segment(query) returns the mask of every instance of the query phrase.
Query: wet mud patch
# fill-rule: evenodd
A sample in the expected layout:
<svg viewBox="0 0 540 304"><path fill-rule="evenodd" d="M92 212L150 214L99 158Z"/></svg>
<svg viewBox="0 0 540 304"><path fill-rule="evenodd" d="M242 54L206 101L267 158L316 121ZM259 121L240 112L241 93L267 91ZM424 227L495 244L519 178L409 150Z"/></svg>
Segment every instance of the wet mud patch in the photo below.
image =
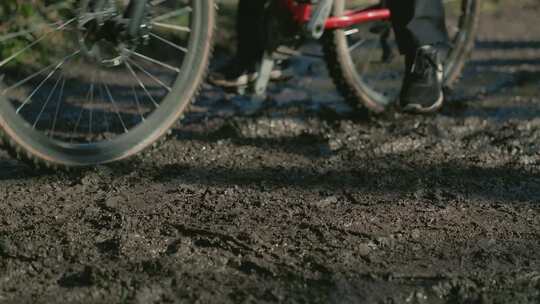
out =
<svg viewBox="0 0 540 304"><path fill-rule="evenodd" d="M83 171L56 173L32 170L0 153L0 302L141 303L191 302L390 303L537 303L540 299L540 113L538 65L540 32L514 22L518 11L523 24L537 24L538 5L524 7L507 2L504 14L494 11L485 12L477 50L449 104L440 115L420 117L391 113L380 116L366 116L346 107L322 71L273 87L268 102L230 95L208 86L185 123L174 131L173 138L151 155L142 155L125 162ZM316 58L300 59L300 65L318 64ZM318 84L309 88L296 84L301 81Z"/></svg>

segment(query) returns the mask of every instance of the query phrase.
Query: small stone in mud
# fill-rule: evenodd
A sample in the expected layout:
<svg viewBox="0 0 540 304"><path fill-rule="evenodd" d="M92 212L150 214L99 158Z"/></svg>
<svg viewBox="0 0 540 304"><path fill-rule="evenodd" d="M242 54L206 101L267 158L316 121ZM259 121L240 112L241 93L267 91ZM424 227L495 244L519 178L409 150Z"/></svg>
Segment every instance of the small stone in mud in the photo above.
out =
<svg viewBox="0 0 540 304"><path fill-rule="evenodd" d="M364 257L369 255L372 251L373 245L370 243L361 243L363 244L359 244L356 249L359 255Z"/></svg>
<svg viewBox="0 0 540 304"><path fill-rule="evenodd" d="M120 206L123 199L121 196L115 196L107 198L103 201L102 206L107 209L111 210L115 210L116 209Z"/></svg>
<svg viewBox="0 0 540 304"><path fill-rule="evenodd" d="M339 139L334 139L336 138L329 140L328 145L329 149L333 152L340 150L343 146L343 142Z"/></svg>
<svg viewBox="0 0 540 304"><path fill-rule="evenodd" d="M94 175L96 174L87 174L89 175L85 175L80 181L81 185L86 186L87 186L98 183L97 182L97 177Z"/></svg>
<svg viewBox="0 0 540 304"><path fill-rule="evenodd" d="M5 257L10 256L12 255L13 247L8 239L0 239L0 257Z"/></svg>
<svg viewBox="0 0 540 304"><path fill-rule="evenodd" d="M394 246L395 242L395 238L392 236L388 237L378 237L376 240L378 245L382 247L386 247L391 248Z"/></svg>
<svg viewBox="0 0 540 304"><path fill-rule="evenodd" d="M338 200L337 196L331 196L312 204L315 206L319 208L325 208L335 204L339 201Z"/></svg>

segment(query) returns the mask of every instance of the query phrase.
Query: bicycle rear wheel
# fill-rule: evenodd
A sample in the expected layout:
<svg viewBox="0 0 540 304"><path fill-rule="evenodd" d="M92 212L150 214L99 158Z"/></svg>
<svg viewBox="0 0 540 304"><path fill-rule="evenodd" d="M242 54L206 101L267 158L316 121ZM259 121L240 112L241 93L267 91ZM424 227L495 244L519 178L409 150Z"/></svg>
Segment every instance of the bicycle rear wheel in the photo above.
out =
<svg viewBox="0 0 540 304"><path fill-rule="evenodd" d="M198 90L208 68L215 17L214 0L149 0L139 15L128 5L129 1L105 0L55 0L24 3L17 0L0 6L0 137L11 154L32 164L53 167L88 166L116 161L136 154L161 139L181 117ZM130 24L135 24L136 32L130 32Z"/></svg>
<svg viewBox="0 0 540 304"><path fill-rule="evenodd" d="M397 100L404 73L404 59L399 55L390 22L388 21L354 26L345 30L337 30L328 33L323 42L324 52L329 71L339 91L353 107L363 106L375 112L380 112ZM445 61L445 86L450 87L456 83L466 62L474 46L475 38L479 16L480 0L444 0L448 28L452 43L452 47ZM381 0L335 0L334 16L340 16L349 11L362 9L378 4Z"/></svg>

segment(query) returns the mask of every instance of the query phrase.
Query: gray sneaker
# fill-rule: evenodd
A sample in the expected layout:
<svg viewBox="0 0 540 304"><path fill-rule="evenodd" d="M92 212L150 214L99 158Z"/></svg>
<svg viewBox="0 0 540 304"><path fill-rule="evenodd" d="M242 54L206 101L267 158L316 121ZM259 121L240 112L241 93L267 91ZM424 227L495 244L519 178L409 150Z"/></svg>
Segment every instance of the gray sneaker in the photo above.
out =
<svg viewBox="0 0 540 304"><path fill-rule="evenodd" d="M400 96L400 100L399 104L402 111L406 112L422 114L423 113L432 113L437 111L443 106L444 100L443 84L444 82L444 69L441 56L442 52L435 47L427 45L418 49L414 57L406 57L406 71Z"/></svg>

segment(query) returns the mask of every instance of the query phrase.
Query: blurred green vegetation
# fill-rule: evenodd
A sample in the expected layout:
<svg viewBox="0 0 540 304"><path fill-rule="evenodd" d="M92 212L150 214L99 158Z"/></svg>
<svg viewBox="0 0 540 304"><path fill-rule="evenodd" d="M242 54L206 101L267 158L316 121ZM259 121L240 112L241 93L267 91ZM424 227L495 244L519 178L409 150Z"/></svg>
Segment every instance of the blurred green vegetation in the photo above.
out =
<svg viewBox="0 0 540 304"><path fill-rule="evenodd" d="M22 36L14 38L10 34L23 30L26 25L24 20L30 20L36 15L36 11L33 6L34 5L33 1L11 0L2 0L0 4L0 38L0 56L3 58L24 46L25 42Z"/></svg>
<svg viewBox="0 0 540 304"><path fill-rule="evenodd" d="M73 14L72 10L68 10L70 3L64 0L0 0L0 58L5 58L10 56L50 32L70 15ZM13 60L8 63L13 66L19 62L37 62L46 63L49 56L54 49L62 46L63 37L51 37L48 41L51 45L42 44L38 44L32 47L32 51L22 53Z"/></svg>

